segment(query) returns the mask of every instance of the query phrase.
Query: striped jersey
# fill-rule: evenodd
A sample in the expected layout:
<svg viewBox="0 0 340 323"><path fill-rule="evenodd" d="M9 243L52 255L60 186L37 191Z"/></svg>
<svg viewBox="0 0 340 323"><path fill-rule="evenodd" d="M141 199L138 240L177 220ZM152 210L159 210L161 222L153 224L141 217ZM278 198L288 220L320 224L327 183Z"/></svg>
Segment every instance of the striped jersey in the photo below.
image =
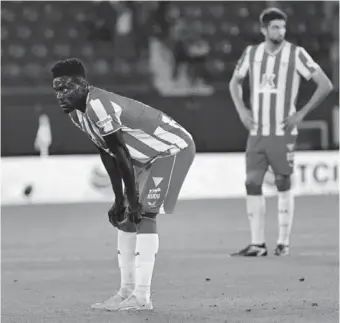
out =
<svg viewBox="0 0 340 323"><path fill-rule="evenodd" d="M169 156L177 154L180 150L185 149L193 140L191 135L181 126L171 118L162 112L138 101L121 96L95 87L91 87L87 98L85 113L75 110L70 113L71 119L75 125L87 134L96 145L110 154L114 155L108 148L103 137L121 129L126 146L129 151L134 165L143 166L155 158Z"/></svg>
<svg viewBox="0 0 340 323"><path fill-rule="evenodd" d="M309 81L313 74L319 67L304 48L295 45L289 42L284 41L280 48L274 53L270 53L266 50L264 42L260 44L248 46L239 60L235 69L234 73L242 79L249 73L251 105L255 127L251 130L250 135L275 136L284 136L283 123L284 119L293 114L296 110L296 102L298 94L301 77ZM292 130L292 135L297 134L297 128Z"/></svg>

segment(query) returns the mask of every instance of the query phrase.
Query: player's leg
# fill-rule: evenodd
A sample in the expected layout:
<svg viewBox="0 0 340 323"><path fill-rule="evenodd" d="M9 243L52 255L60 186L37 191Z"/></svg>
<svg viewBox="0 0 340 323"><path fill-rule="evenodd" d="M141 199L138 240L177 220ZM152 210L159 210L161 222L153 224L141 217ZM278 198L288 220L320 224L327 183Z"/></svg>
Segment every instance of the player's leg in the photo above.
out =
<svg viewBox="0 0 340 323"><path fill-rule="evenodd" d="M120 310L131 309L152 309L152 305L150 295L151 284L155 262L155 257L159 248L159 239L157 231L156 218L158 213L172 213L175 207L180 190L195 155L195 147L193 143L187 148L179 152L177 155L156 160L148 171L144 175L144 180L140 188L140 201L142 205L142 220L137 226L136 263L136 287L132 297L122 302Z"/></svg>
<svg viewBox="0 0 340 323"><path fill-rule="evenodd" d="M277 242L277 246L274 252L275 255L287 255L289 252L290 235L294 216L294 195L291 189L291 176L293 172L293 153L296 140L296 136L287 135L284 137L280 137L272 141L270 146L268 146L268 155L275 177L276 184L278 191L278 214L279 234Z"/></svg>
<svg viewBox="0 0 340 323"><path fill-rule="evenodd" d="M264 232L265 226L265 214L266 210L265 203L265 199L262 193L262 187L264 176L268 168L268 161L264 149L264 139L260 137L254 137L250 136L248 139L246 153L246 182L247 202L246 200L247 208L247 212L250 225L251 237L251 244L236 253L231 254L231 256L267 256L267 249L265 243L265 236Z"/></svg>
<svg viewBox="0 0 340 323"><path fill-rule="evenodd" d="M120 271L121 280L120 287L119 291L114 295L105 301L104 302L96 303L91 306L94 309L106 310L108 309L112 311L119 309L121 302L131 296L133 291L135 287L136 279L136 275L135 254L137 234L136 233L136 225L132 223L127 223L120 226L117 231L117 243L118 263Z"/></svg>

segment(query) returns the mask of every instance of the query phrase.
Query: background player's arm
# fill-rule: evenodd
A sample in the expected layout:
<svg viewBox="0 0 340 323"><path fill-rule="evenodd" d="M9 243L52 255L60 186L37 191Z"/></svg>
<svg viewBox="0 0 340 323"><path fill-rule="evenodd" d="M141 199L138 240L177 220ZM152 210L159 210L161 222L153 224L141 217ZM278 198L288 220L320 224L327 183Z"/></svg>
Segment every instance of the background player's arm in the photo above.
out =
<svg viewBox="0 0 340 323"><path fill-rule="evenodd" d="M115 196L115 203L120 205L123 204L124 200L123 188L122 181L122 176L121 171L119 167L117 159L107 153L102 149L98 147L97 147L99 151L101 159L102 162L109 176L111 183Z"/></svg>
<svg viewBox="0 0 340 323"><path fill-rule="evenodd" d="M333 86L331 81L320 67L319 65L315 63L308 53L302 48L300 48L297 61L297 68L299 73L307 80L312 79L316 83L317 87L311 98L308 103L300 110L304 117L312 110L316 108L329 94L333 90Z"/></svg>
<svg viewBox="0 0 340 323"><path fill-rule="evenodd" d="M316 83L317 87L310 100L306 103L304 107L294 114L287 117L284 122L284 130L289 131L300 124L309 112L319 106L322 101L326 98L333 89L333 86L330 80L324 72L320 67L310 56L304 49L300 47L297 54L296 64L297 72L308 81L311 79Z"/></svg>
<svg viewBox="0 0 340 323"><path fill-rule="evenodd" d="M134 170L130 154L124 142L122 135L121 130L117 131L103 137L107 145L110 150L116 157L118 164L120 170L122 175L126 190L127 198L130 208L134 209L138 207L138 196L136 186Z"/></svg>
<svg viewBox="0 0 340 323"><path fill-rule="evenodd" d="M251 112L245 105L243 99L243 91L242 87L243 85L243 81L247 74L249 69L249 52L250 48L248 46L238 61L231 80L229 84L229 88L232 100L233 100L234 104L242 122L246 128L250 130L253 125L253 120Z"/></svg>

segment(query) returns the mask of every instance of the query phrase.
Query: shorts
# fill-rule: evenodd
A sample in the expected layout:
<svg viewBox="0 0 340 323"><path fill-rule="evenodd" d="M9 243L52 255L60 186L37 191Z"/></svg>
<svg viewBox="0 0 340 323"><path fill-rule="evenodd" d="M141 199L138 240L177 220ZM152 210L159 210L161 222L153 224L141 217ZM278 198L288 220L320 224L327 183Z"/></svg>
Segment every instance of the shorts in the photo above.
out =
<svg viewBox="0 0 340 323"><path fill-rule="evenodd" d="M149 167L145 168L134 167L135 171L139 194L139 201L142 206L142 213L151 213L172 214L176 205L180 191L194 158L196 150L194 142L192 142L188 147L180 151L175 155L156 159Z"/></svg>
<svg viewBox="0 0 340 323"><path fill-rule="evenodd" d="M264 175L267 171L269 166L271 167L275 175L291 175L294 167L294 150L297 136L288 134L284 136L249 136L246 151L246 166L247 180L250 176L260 185L262 185Z"/></svg>

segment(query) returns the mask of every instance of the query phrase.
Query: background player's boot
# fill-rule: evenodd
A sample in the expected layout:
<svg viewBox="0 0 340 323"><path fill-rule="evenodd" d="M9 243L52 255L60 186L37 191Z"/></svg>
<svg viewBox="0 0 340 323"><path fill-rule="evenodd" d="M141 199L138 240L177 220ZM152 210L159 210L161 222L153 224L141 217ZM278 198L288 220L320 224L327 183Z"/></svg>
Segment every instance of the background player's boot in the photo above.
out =
<svg viewBox="0 0 340 323"><path fill-rule="evenodd" d="M266 245L263 243L264 244L256 245L251 244L246 247L243 249L237 252L230 254L230 256L235 256L254 257L267 256L268 252Z"/></svg>
<svg viewBox="0 0 340 323"><path fill-rule="evenodd" d="M129 297L128 295L124 293L118 292L118 293L111 297L105 301L101 303L95 303L91 305L91 308L94 309L105 310L109 308L110 308L111 311L115 311L119 309L121 303Z"/></svg>
<svg viewBox="0 0 340 323"><path fill-rule="evenodd" d="M138 298L137 296L133 294L133 295L121 302L119 307L119 311L132 310L153 310L153 305L151 299L152 298L146 299L142 298ZM106 308L107 310L111 310L107 307Z"/></svg>
<svg viewBox="0 0 340 323"><path fill-rule="evenodd" d="M279 256L285 256L289 254L289 246L287 245L282 244L278 244L275 249L274 251L274 255Z"/></svg>

